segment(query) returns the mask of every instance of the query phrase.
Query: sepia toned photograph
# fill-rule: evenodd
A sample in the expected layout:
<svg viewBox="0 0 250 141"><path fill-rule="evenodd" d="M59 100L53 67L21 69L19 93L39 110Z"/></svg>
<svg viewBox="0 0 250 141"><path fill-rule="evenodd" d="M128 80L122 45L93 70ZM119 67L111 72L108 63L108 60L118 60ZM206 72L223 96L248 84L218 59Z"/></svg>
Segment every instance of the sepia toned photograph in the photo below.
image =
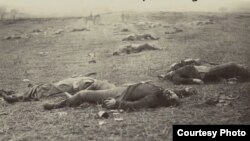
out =
<svg viewBox="0 0 250 141"><path fill-rule="evenodd" d="M173 141L173 125L250 125L250 0L0 0L0 141L160 141Z"/></svg>

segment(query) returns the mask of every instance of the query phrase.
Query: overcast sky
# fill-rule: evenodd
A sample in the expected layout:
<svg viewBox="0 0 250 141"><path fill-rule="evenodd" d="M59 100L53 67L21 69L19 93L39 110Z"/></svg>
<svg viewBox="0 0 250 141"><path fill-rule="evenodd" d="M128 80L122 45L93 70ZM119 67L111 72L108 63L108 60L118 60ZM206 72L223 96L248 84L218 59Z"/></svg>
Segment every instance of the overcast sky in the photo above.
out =
<svg viewBox="0 0 250 141"><path fill-rule="evenodd" d="M130 11L155 11L159 10L164 11L218 11L219 8L224 7L228 8L229 10L242 9L242 8L246 9L250 9L250 0L199 0L196 2L192 2L192 0L145 0L145 2L142 0L0 0L0 5L8 8L9 9L15 8L22 12L23 12L39 16L75 16L88 15L92 10L93 14L98 13L108 12L115 11L121 11L125 10Z"/></svg>

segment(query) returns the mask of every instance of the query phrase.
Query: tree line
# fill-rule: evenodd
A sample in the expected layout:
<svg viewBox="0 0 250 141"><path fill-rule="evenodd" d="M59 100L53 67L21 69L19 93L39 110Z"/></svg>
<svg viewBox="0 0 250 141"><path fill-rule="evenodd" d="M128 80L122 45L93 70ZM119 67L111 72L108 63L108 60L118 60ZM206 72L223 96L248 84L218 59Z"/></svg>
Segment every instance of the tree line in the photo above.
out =
<svg viewBox="0 0 250 141"><path fill-rule="evenodd" d="M7 7L0 6L0 20L3 20L5 16L9 13L10 15L13 20L15 20L18 13L18 10L14 9L10 9L10 11L8 12L6 8Z"/></svg>

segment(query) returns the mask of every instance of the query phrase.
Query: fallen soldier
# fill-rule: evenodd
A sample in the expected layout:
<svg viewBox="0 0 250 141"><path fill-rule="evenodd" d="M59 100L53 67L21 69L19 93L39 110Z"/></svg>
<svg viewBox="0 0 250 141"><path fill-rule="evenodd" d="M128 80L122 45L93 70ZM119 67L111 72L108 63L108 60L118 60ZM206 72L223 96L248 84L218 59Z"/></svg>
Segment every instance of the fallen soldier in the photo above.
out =
<svg viewBox="0 0 250 141"><path fill-rule="evenodd" d="M90 31L90 29L84 28L74 28L76 29L72 29L71 32L75 32L86 31Z"/></svg>
<svg viewBox="0 0 250 141"><path fill-rule="evenodd" d="M132 34L134 35L129 35L125 38L121 40L124 41L135 41L150 40L159 40L159 37L155 37L150 34Z"/></svg>
<svg viewBox="0 0 250 141"><path fill-rule="evenodd" d="M47 103L43 105L44 109L47 110L56 109L66 107L76 107L86 102L91 103L99 104L103 104L107 108L112 109L116 109L133 110L143 108L154 108L164 106L173 106L179 104L179 98L188 97L186 96L192 95L197 93L195 89L191 88L187 88L173 91L162 88L149 83L136 83L138 84L131 85L127 87L117 87L112 89L104 90L99 90L95 91L91 90L83 90L71 97L58 103L51 104Z"/></svg>
<svg viewBox="0 0 250 141"><path fill-rule="evenodd" d="M166 75L160 75L159 77L163 79L167 79L171 81L176 84L202 84L216 81L225 80L230 80L235 79L241 81L249 81L250 79L250 71L245 66L233 63L218 64L201 61L200 59L187 59L180 62L181 63L176 63L172 65Z"/></svg>
<svg viewBox="0 0 250 141"><path fill-rule="evenodd" d="M161 50L158 48L154 47L154 46L147 43L143 44L135 45L128 45L123 48L119 50L114 52L113 55L129 54L133 53L137 53L147 50Z"/></svg>
<svg viewBox="0 0 250 141"><path fill-rule="evenodd" d="M1 90L1 94L4 100L9 103L20 102L39 100L42 98L57 96L64 95L68 97L80 91L85 89L90 90L100 90L113 88L116 86L115 85L103 80L97 80L90 77L75 77L73 78L68 78L55 83L49 84L43 84L31 86L31 84L28 88L26 92L25 92L21 95L9 95L7 91Z"/></svg>
<svg viewBox="0 0 250 141"><path fill-rule="evenodd" d="M165 32L165 34L173 34L181 32L183 32L183 30L176 27L168 27Z"/></svg>

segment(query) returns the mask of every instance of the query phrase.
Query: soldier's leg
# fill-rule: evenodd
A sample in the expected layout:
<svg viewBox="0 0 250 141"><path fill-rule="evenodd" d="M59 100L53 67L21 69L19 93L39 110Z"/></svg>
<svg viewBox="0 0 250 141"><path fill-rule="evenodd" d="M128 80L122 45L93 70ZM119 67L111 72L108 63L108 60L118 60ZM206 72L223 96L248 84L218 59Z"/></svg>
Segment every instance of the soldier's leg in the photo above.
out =
<svg viewBox="0 0 250 141"><path fill-rule="evenodd" d="M47 103L43 105L44 109L48 110L61 108L66 107L76 107L80 105L85 102L92 103L98 103L102 104L104 100L109 99L107 98L113 97L113 99L116 95L117 94L107 93L103 93L103 91L101 90L95 90L97 91L89 90L83 90L74 95L69 98L58 103L50 103L52 104Z"/></svg>
<svg viewBox="0 0 250 141"><path fill-rule="evenodd" d="M207 80L215 80L220 78L224 78L226 79L235 77L239 78L243 80L250 80L250 72L247 68L247 67L233 63L225 63L227 64L218 65L212 68L211 69L209 72L207 72L204 79Z"/></svg>

